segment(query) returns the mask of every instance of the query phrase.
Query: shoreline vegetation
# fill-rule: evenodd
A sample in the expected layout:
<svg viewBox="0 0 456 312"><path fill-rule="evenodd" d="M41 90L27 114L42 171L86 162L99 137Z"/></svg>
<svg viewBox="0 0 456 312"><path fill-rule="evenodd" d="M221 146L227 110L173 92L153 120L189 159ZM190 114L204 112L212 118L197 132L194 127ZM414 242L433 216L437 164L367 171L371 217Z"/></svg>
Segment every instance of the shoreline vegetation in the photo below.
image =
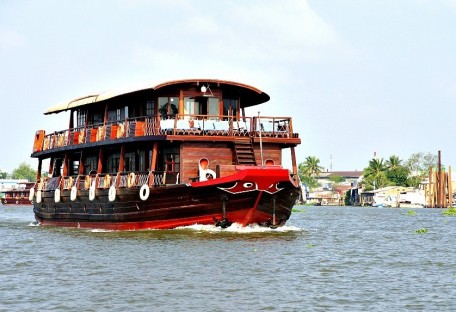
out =
<svg viewBox="0 0 456 312"><path fill-rule="evenodd" d="M408 196L421 197L420 201L416 201L423 207L437 207L444 208L452 206L453 198L456 194L452 186L451 167L441 164L441 154L439 150L438 154L426 153L415 153L405 160L401 159L396 155L392 155L386 159L374 156L363 170L351 176L338 175L339 172L332 172L321 166L319 157L313 156L306 157L304 162L298 164L298 173L303 186L303 194L300 204L309 203L313 205L363 205L375 205L374 197L380 192L385 192L381 195L391 202L384 205L393 207L400 207L400 194L413 193ZM408 199L402 201L403 206L413 208L420 206L412 204ZM383 203L378 203L377 195L377 205L383 205ZM350 171L339 171L345 173Z"/></svg>

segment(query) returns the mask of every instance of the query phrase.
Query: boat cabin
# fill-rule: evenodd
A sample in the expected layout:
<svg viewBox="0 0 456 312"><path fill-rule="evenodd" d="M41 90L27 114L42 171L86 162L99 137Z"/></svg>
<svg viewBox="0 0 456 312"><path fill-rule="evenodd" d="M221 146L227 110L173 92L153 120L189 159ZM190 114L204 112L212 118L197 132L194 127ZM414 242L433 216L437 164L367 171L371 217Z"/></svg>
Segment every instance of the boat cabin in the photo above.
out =
<svg viewBox="0 0 456 312"><path fill-rule="evenodd" d="M237 166L282 166L282 149L290 148L293 167L291 175L297 179L297 170L294 147L300 143L300 138L293 130L292 117L270 116L245 116L245 108L260 104L270 100L267 94L251 86L235 82L211 79L191 79L166 82L159 85L120 91L113 91L87 96L50 108L45 114L70 112L68 128L50 133L40 130L35 135L32 157L39 158L38 180L41 188L51 189L60 188L69 190L73 185L87 189L93 181L98 188L107 188L114 184L119 187L148 183L150 187L186 183L221 177L234 173ZM48 178L41 177L42 162L49 158Z"/></svg>

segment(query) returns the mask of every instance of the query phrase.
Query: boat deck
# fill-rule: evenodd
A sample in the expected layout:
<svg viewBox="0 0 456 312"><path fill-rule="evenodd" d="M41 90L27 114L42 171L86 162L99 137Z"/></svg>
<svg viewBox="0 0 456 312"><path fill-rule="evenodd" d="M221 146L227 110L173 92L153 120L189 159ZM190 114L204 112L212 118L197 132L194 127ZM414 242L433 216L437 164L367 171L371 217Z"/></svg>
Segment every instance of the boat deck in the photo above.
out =
<svg viewBox="0 0 456 312"><path fill-rule="evenodd" d="M231 117L227 116L220 118L209 119L205 116L188 115L177 118L173 118L158 120L153 117L143 117L131 118L121 122L108 122L104 124L96 124L59 131L47 135L42 131L37 131L33 152L43 154L39 152L50 151L59 148L72 146L80 149L89 143L98 143L97 145L113 144L115 139L119 143L133 139L138 140L149 140L153 139L157 140L222 141L232 141L238 138L252 138L257 142L261 136L263 142L271 142L295 145L300 144L298 133L293 133L291 117L247 117L240 120L235 120Z"/></svg>

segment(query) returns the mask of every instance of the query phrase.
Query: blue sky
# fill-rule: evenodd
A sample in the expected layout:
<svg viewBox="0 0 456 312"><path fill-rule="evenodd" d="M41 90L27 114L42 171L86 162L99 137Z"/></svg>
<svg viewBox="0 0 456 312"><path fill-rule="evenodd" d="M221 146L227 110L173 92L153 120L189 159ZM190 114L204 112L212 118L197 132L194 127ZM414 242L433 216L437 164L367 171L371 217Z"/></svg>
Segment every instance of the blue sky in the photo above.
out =
<svg viewBox="0 0 456 312"><path fill-rule="evenodd" d="M48 107L95 92L146 83L152 84L174 79L202 77L239 81L260 88L271 96L271 101L261 106L250 109L249 114L292 116L295 130L300 133L303 144L297 148L298 163L310 155L319 157L323 166L329 169L332 155L332 170L362 170L374 154L386 158L394 154L405 160L413 153L442 151L442 162L447 165L456 164L456 145L453 137L456 121L456 41L453 36L456 25L456 0L369 0L284 0L220 1L188 0L154 1L141 0L123 1L60 1L54 0L26 1L0 0L0 143L2 147L0 169L10 172L24 161L36 168L36 161L30 158L35 130L53 131L67 128L68 114L42 115Z"/></svg>

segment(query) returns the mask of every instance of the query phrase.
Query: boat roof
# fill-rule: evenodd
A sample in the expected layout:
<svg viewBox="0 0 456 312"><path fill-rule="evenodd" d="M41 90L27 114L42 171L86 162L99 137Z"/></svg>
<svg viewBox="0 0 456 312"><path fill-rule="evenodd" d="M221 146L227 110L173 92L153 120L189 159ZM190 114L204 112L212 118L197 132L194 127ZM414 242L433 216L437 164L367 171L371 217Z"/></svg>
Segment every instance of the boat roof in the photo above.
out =
<svg viewBox="0 0 456 312"><path fill-rule="evenodd" d="M154 85L145 85L128 88L123 88L106 91L98 94L87 95L52 107L50 108L44 113L45 115L70 110L82 106L100 102L121 96L136 93L152 92L171 87L178 88L178 87L187 88L206 85L220 89L227 89L236 90L238 94L246 100L241 102L241 108L257 105L266 102L270 99L269 95L254 87L246 84L232 81L215 79L183 79L181 80L174 80Z"/></svg>

